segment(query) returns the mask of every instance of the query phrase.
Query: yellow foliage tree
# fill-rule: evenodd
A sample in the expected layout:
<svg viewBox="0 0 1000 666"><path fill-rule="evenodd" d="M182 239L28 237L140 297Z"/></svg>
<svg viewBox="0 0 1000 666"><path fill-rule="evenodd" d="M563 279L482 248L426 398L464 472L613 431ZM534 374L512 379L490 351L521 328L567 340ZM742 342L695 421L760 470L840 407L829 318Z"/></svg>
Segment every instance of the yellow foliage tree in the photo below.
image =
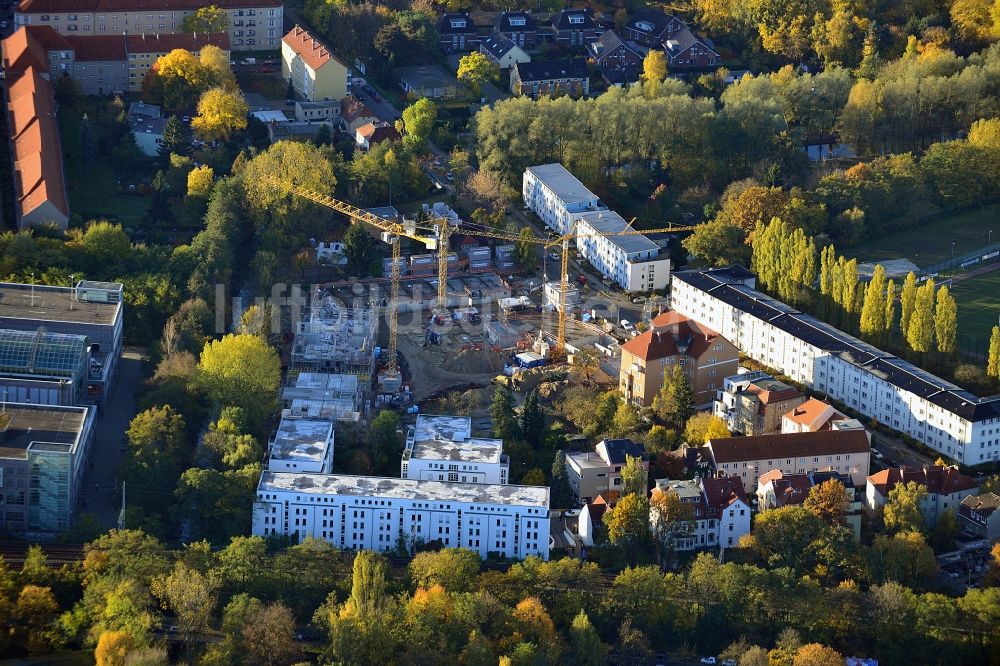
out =
<svg viewBox="0 0 1000 666"><path fill-rule="evenodd" d="M684 433L685 440L692 446L700 446L710 439L726 438L733 436L725 422L719 417L707 412L699 412L692 416L687 422Z"/></svg>
<svg viewBox="0 0 1000 666"><path fill-rule="evenodd" d="M793 666L841 666L844 662L844 657L834 650L821 644L814 643L804 645L797 651L793 660Z"/></svg>
<svg viewBox="0 0 1000 666"><path fill-rule="evenodd" d="M187 182L187 193L189 196L208 197L211 191L214 180L214 170L205 164L194 169L188 173Z"/></svg>
<svg viewBox="0 0 1000 666"><path fill-rule="evenodd" d="M129 653L135 647L134 640L128 633L121 631L104 631L99 638L95 650L95 655L96 666L124 666Z"/></svg>
<svg viewBox="0 0 1000 666"><path fill-rule="evenodd" d="M204 390L210 398L221 404L241 407L251 420L258 423L271 411L275 403L280 382L281 367L277 353L261 337L245 334L225 335L221 340L208 342L203 350L196 375L198 385Z"/></svg>
<svg viewBox="0 0 1000 666"><path fill-rule="evenodd" d="M232 132L244 129L247 125L248 106L240 90L230 90L220 87L215 87L203 93L198 104L198 115L193 118L190 126L205 140L227 139Z"/></svg>
<svg viewBox="0 0 1000 666"><path fill-rule="evenodd" d="M213 84L232 88L236 87L235 78L229 64L229 58L223 50L216 46L210 44L202 47L199 53L199 63L205 70L204 76Z"/></svg>
<svg viewBox="0 0 1000 666"><path fill-rule="evenodd" d="M642 79L645 81L652 81L661 82L666 78L667 72L667 63L665 55L661 50L655 49L651 49L644 58Z"/></svg>

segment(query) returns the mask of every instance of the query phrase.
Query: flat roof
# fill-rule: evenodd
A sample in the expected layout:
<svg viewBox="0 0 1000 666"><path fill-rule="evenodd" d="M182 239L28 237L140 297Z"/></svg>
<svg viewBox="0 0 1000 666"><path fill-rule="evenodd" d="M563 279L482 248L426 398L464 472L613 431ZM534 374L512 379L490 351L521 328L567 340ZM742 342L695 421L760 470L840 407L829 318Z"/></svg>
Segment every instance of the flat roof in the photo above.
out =
<svg viewBox="0 0 1000 666"><path fill-rule="evenodd" d="M76 296L76 289L69 287L58 287L15 283L0 283L0 317L14 319L106 325L114 325L121 307L121 302L111 302L107 303L79 300ZM120 284L115 284L109 291L122 288ZM82 287L89 286L81 282Z"/></svg>
<svg viewBox="0 0 1000 666"><path fill-rule="evenodd" d="M743 279L742 275L731 275L724 270L706 269L674 273L673 277L694 287L733 307L750 314L790 334L812 346L823 350L867 371L894 386L907 391L967 420L975 422L1000 417L1000 396L981 398L900 358L879 349L745 285L730 283L727 278Z"/></svg>
<svg viewBox="0 0 1000 666"><path fill-rule="evenodd" d="M28 447L70 452L74 447L84 426L88 410L84 407L64 407L31 405L19 403L4 403L1 411L10 417L10 422L0 437L0 458L26 458Z"/></svg>
<svg viewBox="0 0 1000 666"><path fill-rule="evenodd" d="M262 473L257 493L287 491L306 494L355 496L359 497L438 501L472 504L500 504L535 507L545 509L549 507L549 488L542 486L530 486L462 483L381 477L292 473L267 471Z"/></svg>
<svg viewBox="0 0 1000 666"><path fill-rule="evenodd" d="M433 460L474 463L500 463L503 449L503 441L499 439L471 437L471 418L462 416L419 415L407 442L410 459Z"/></svg>
<svg viewBox="0 0 1000 666"><path fill-rule="evenodd" d="M609 465L597 452L572 452L566 454L567 460L571 460L580 467L589 469L598 468L607 468Z"/></svg>
<svg viewBox="0 0 1000 666"><path fill-rule="evenodd" d="M320 419L293 417L282 417L275 435L271 450L271 458L282 460L309 461L321 462L325 457L333 437L333 430L332 421L325 419Z"/></svg>
<svg viewBox="0 0 1000 666"><path fill-rule="evenodd" d="M614 233L633 230L630 224L615 211L605 210L584 213L580 216L581 220L586 222L597 233ZM617 246L627 254L649 251L659 251L660 246L645 236L637 234L626 236L607 236L606 240ZM584 233L581 238L586 242L592 239L597 240L593 236L588 238Z"/></svg>
<svg viewBox="0 0 1000 666"><path fill-rule="evenodd" d="M570 172L563 165L556 163L528 167L527 170L533 174L565 203L577 203L598 199L598 197L587 188Z"/></svg>

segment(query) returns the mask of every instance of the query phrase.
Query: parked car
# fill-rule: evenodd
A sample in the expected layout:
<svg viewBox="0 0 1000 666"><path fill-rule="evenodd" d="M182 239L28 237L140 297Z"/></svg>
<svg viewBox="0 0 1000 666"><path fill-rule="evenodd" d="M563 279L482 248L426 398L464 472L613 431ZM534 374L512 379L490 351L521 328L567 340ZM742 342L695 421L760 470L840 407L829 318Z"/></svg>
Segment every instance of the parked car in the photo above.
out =
<svg viewBox="0 0 1000 666"><path fill-rule="evenodd" d="M581 274L577 276L577 282L581 285L587 285L588 281L585 275Z"/></svg>
<svg viewBox="0 0 1000 666"><path fill-rule="evenodd" d="M625 330L630 331L634 329L633 325L630 321L626 319L622 319L620 322L621 327Z"/></svg>
<svg viewBox="0 0 1000 666"><path fill-rule="evenodd" d="M717 665L717 659L711 655L707 657L702 657L699 662L704 665L713 666Z"/></svg>
<svg viewBox="0 0 1000 666"><path fill-rule="evenodd" d="M632 299L632 302L636 304L640 304L645 303L647 299L643 296L639 296Z"/></svg>

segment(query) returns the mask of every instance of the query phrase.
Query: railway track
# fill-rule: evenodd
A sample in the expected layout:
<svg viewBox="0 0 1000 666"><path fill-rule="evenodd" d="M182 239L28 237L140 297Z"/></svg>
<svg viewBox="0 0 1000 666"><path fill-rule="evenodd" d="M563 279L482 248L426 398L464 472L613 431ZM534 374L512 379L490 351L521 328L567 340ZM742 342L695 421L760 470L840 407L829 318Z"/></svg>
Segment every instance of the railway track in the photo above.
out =
<svg viewBox="0 0 1000 666"><path fill-rule="evenodd" d="M45 554L49 565L53 567L59 567L63 565L76 563L83 559L83 544L54 544L44 543L32 544L27 542L1 541L0 546L0 555L8 565L20 565L24 563L29 547L36 545L40 546Z"/></svg>

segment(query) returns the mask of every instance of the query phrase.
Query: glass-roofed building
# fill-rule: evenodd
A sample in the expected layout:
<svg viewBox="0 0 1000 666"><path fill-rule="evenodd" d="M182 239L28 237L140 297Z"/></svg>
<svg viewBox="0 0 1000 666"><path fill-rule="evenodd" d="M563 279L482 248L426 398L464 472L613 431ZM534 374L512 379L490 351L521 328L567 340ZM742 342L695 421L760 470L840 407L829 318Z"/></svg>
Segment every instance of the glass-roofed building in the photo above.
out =
<svg viewBox="0 0 1000 666"><path fill-rule="evenodd" d="M50 333L41 328L35 331L24 331L0 329L0 396L5 403L26 403L30 404L71 406L87 402L87 386L90 364L89 341L85 335Z"/></svg>

